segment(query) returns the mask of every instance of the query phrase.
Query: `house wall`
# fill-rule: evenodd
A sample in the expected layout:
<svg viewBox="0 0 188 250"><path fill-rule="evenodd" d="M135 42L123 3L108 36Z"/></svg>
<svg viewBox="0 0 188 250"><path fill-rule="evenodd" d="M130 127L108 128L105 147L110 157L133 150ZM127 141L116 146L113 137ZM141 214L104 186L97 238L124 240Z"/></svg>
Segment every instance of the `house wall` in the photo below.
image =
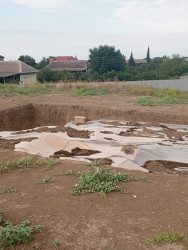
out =
<svg viewBox="0 0 188 250"><path fill-rule="evenodd" d="M36 73L30 73L28 74L20 74L20 83L23 82L25 84L33 84L37 82L36 75Z"/></svg>
<svg viewBox="0 0 188 250"><path fill-rule="evenodd" d="M20 75L18 74L16 75L14 75L6 77L0 77L0 83L4 83L2 84L6 83L19 84L20 80Z"/></svg>

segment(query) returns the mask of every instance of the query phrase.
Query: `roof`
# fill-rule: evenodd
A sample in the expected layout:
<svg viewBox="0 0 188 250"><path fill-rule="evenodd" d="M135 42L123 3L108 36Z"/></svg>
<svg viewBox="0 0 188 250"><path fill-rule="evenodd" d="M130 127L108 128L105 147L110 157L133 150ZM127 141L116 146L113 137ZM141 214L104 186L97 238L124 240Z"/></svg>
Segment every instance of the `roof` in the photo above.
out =
<svg viewBox="0 0 188 250"><path fill-rule="evenodd" d="M148 63L146 59L134 59L135 63L138 64L147 64ZM128 63L129 61L130 60L125 61Z"/></svg>
<svg viewBox="0 0 188 250"><path fill-rule="evenodd" d="M21 61L17 60L18 61L0 61L0 77L7 77L12 75L21 74L32 73L36 73L37 71L37 70L28 65Z"/></svg>
<svg viewBox="0 0 188 250"><path fill-rule="evenodd" d="M136 64L147 64L148 63L146 59L136 59L134 60Z"/></svg>
<svg viewBox="0 0 188 250"><path fill-rule="evenodd" d="M0 57L0 58L4 58L1 54Z"/></svg>
<svg viewBox="0 0 188 250"><path fill-rule="evenodd" d="M72 60L76 60L78 59L71 56L59 56L57 57L50 57L49 59L50 63L54 61L61 61Z"/></svg>
<svg viewBox="0 0 188 250"><path fill-rule="evenodd" d="M88 66L87 67L86 61L82 60L69 60L65 61L55 61L47 65L46 68L51 70L58 71L65 71L65 70L74 72L77 71L83 71L87 70Z"/></svg>

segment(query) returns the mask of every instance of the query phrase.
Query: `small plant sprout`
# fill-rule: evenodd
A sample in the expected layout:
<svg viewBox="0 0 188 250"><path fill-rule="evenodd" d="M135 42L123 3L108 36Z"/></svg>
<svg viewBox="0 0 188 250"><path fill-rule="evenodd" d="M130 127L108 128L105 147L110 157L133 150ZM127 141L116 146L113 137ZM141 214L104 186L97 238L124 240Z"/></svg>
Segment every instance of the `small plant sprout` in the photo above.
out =
<svg viewBox="0 0 188 250"><path fill-rule="evenodd" d="M37 181L38 184L43 184L47 183L52 182L52 179L51 178L46 176L46 177Z"/></svg>
<svg viewBox="0 0 188 250"><path fill-rule="evenodd" d="M54 243L53 243L55 247L57 247L61 244L61 240L60 240L56 238L54 241Z"/></svg>
<svg viewBox="0 0 188 250"><path fill-rule="evenodd" d="M36 248L34 249L41 249L45 244L46 246L46 240L43 240L42 243L38 244L40 243L36 243L34 247Z"/></svg>

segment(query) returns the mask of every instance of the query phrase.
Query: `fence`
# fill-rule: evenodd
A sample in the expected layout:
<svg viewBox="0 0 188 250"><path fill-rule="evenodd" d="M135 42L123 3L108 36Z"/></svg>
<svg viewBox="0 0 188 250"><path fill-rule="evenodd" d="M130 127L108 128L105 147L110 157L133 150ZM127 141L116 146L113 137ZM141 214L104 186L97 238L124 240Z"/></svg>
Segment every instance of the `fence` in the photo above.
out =
<svg viewBox="0 0 188 250"><path fill-rule="evenodd" d="M125 81L119 82L120 86L122 84L134 85L137 85L152 86L156 88L163 89L167 88L170 89L187 90L188 90L188 79L173 79L171 80L150 80L144 81L146 80L140 81Z"/></svg>

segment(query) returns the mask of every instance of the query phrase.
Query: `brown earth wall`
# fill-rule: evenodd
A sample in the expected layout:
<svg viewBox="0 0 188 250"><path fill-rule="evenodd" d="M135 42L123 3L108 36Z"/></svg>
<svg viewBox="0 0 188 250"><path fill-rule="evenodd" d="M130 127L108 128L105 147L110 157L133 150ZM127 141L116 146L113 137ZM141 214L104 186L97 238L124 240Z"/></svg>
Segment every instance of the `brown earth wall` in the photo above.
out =
<svg viewBox="0 0 188 250"><path fill-rule="evenodd" d="M85 116L88 120L105 119L112 119L130 121L157 122L160 123L188 124L188 120L187 116L178 114L170 114L147 112L143 112L135 110L121 110L109 108L93 107L82 106L72 105L56 105L36 104L29 104L20 106L12 108L6 109L0 112L0 131L19 130L31 128L38 126L55 125L62 125L73 120L75 116Z"/></svg>

